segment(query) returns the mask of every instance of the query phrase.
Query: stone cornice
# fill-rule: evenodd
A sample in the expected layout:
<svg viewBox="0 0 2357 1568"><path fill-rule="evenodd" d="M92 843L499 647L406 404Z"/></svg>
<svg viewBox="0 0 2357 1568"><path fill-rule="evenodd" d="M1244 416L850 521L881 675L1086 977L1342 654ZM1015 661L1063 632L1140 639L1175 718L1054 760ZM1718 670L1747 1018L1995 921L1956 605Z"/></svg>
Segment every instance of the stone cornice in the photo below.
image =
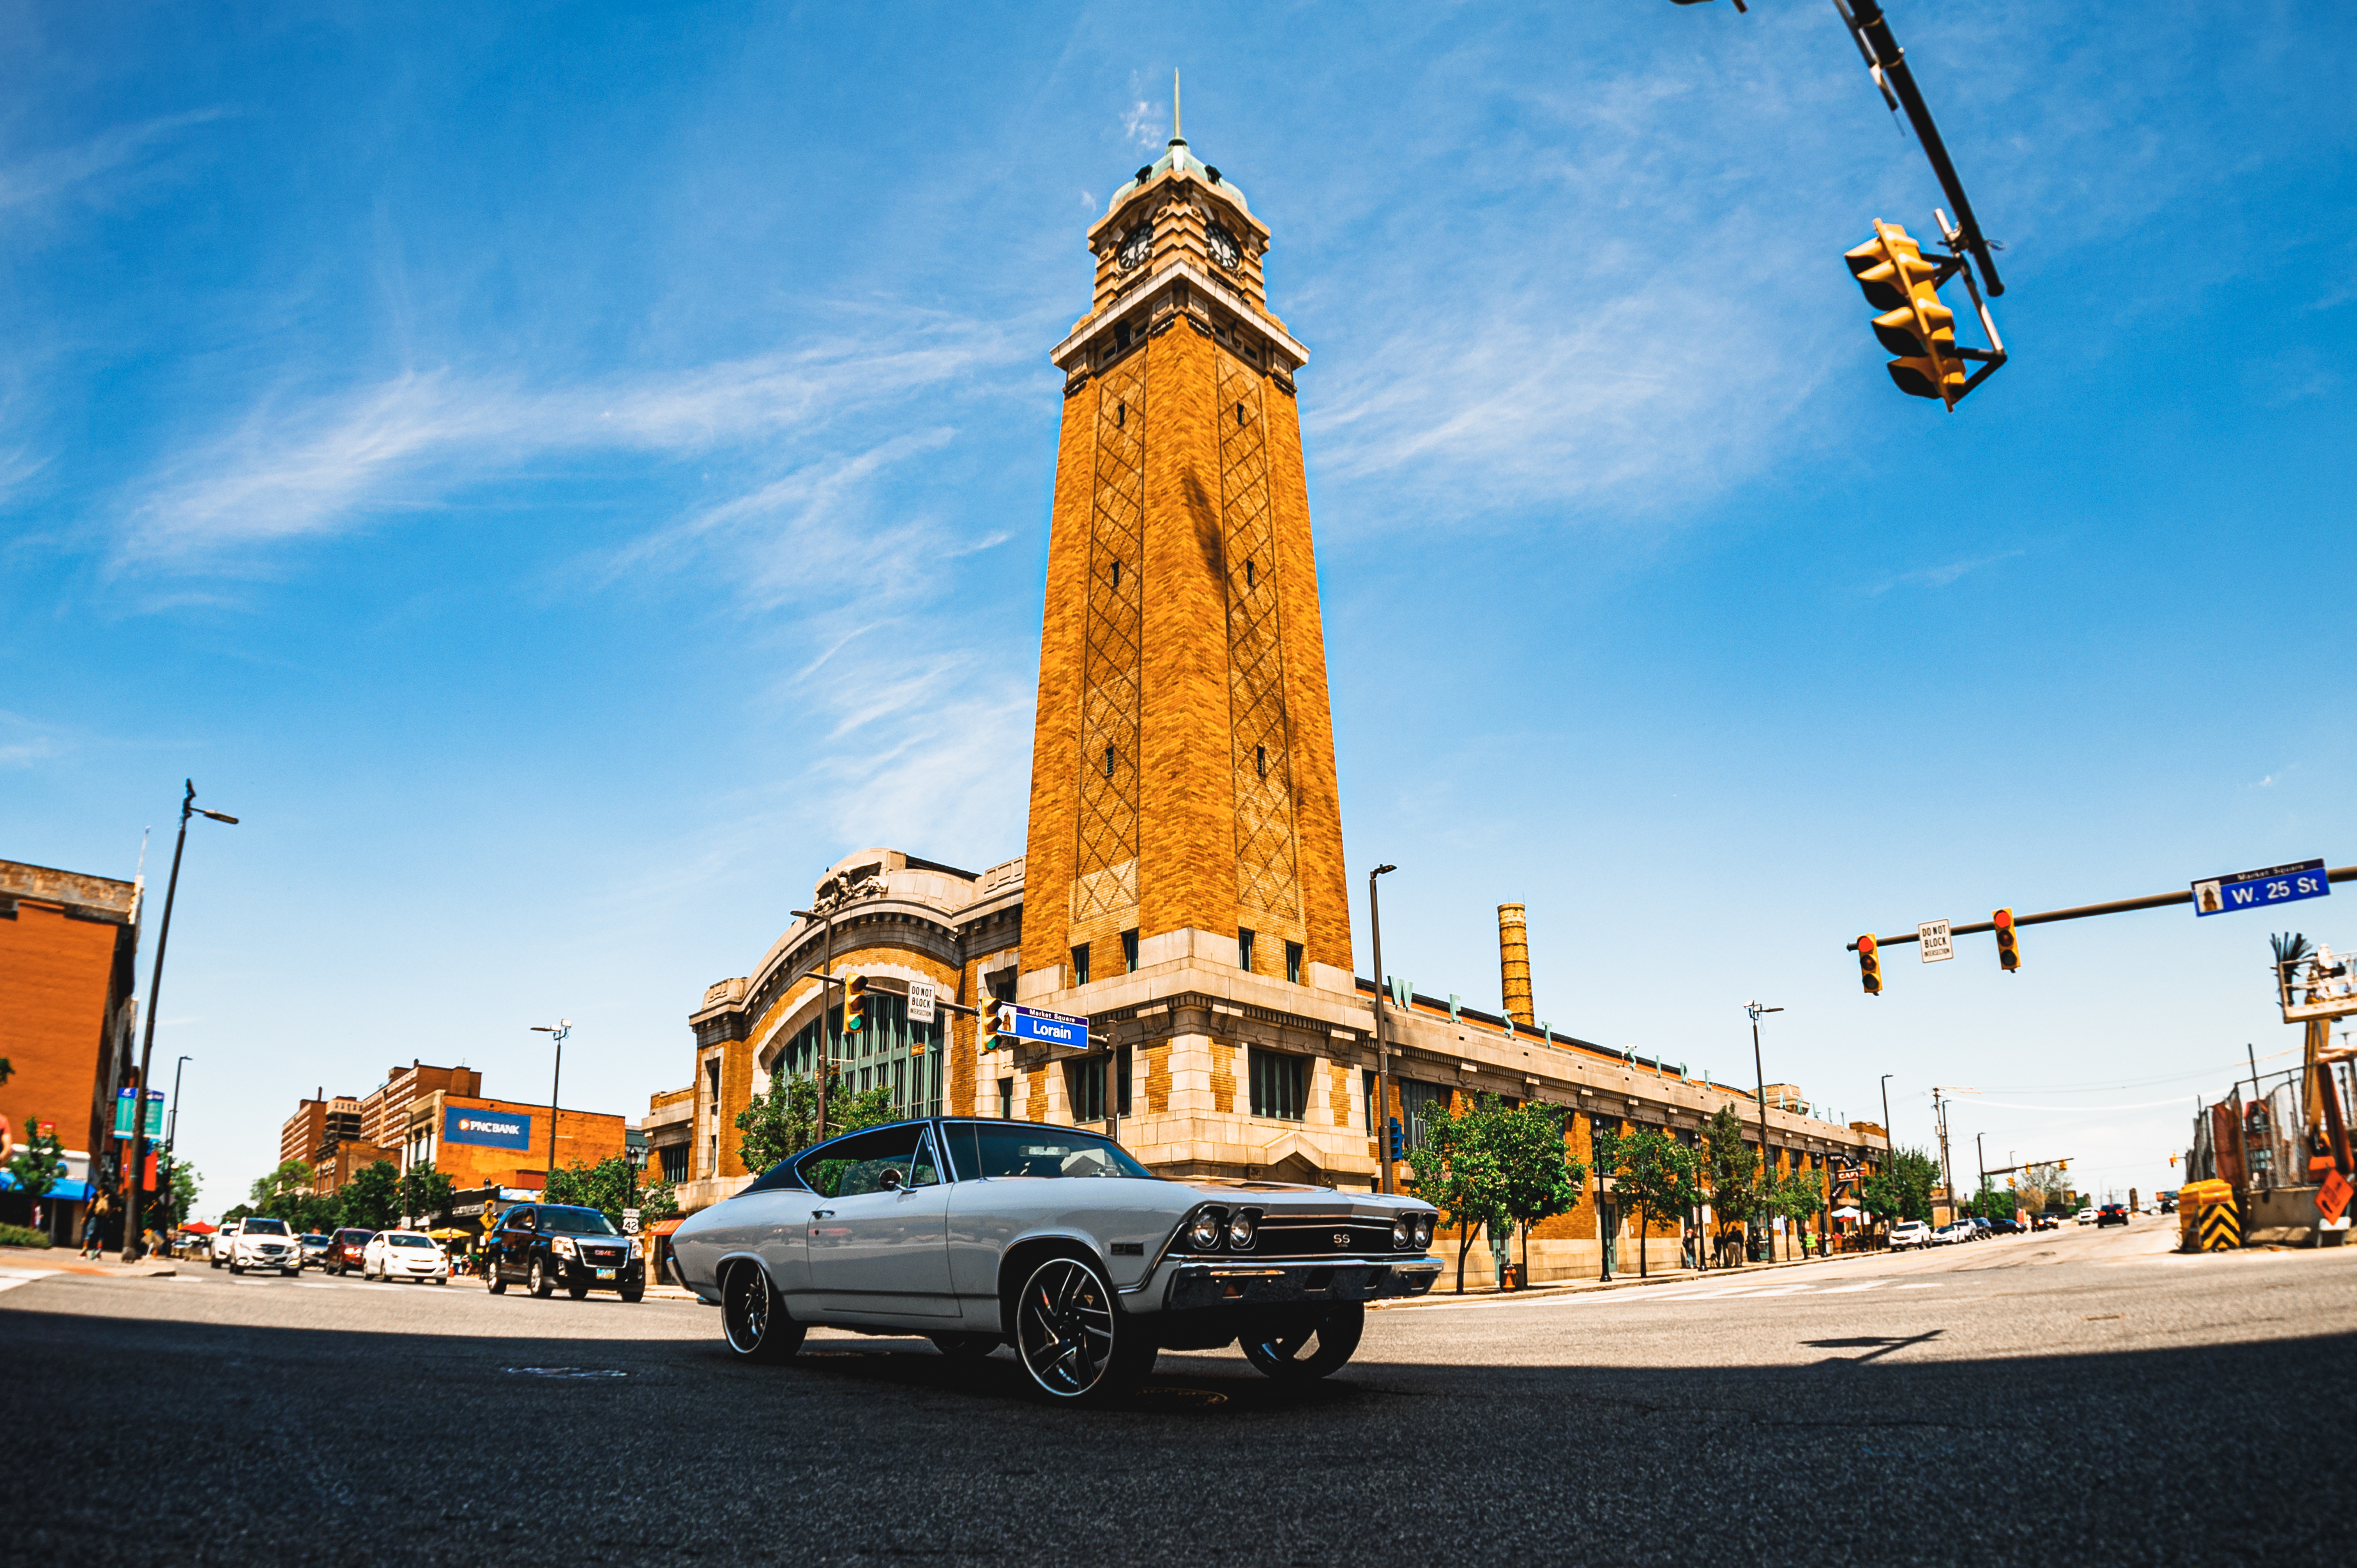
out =
<svg viewBox="0 0 2357 1568"><path fill-rule="evenodd" d="M1163 285L1183 281L1237 317L1293 360L1292 370L1306 364L1310 351L1236 290L1211 275L1191 258L1182 256L1163 264L1123 291L1116 300L1085 320L1050 350L1050 361L1071 375L1073 360L1141 306L1146 306ZM1147 322L1142 318L1134 324L1142 332Z"/></svg>

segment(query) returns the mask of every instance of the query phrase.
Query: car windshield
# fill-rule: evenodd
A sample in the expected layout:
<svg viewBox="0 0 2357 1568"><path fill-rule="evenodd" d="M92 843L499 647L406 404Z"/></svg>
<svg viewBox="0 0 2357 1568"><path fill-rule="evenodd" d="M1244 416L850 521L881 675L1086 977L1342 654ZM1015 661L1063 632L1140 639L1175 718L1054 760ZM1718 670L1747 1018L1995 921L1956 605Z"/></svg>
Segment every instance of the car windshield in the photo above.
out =
<svg viewBox="0 0 2357 1568"><path fill-rule="evenodd" d="M386 1237L389 1246L421 1249L430 1249L435 1245L428 1237L417 1234L392 1233Z"/></svg>
<svg viewBox="0 0 2357 1568"><path fill-rule="evenodd" d="M959 1179L1027 1177L1039 1178L1122 1176L1153 1179L1152 1174L1116 1144L1103 1137L1075 1130L1019 1123L952 1122L944 1126Z"/></svg>
<svg viewBox="0 0 2357 1568"><path fill-rule="evenodd" d="M250 1219L244 1221L242 1233L248 1235L272 1235L283 1237L291 1234L285 1221L274 1219Z"/></svg>
<svg viewBox="0 0 2357 1568"><path fill-rule="evenodd" d="M374 1233L366 1230L348 1229L338 1233L338 1240L347 1244L362 1244Z"/></svg>
<svg viewBox="0 0 2357 1568"><path fill-rule="evenodd" d="M328 1238L323 1234L316 1233L306 1233L300 1239L305 1244L317 1244L325 1245Z"/></svg>
<svg viewBox="0 0 2357 1568"><path fill-rule="evenodd" d="M614 1235L619 1233L604 1214L598 1210L577 1208L544 1207L539 1210L542 1228L552 1232L578 1235Z"/></svg>

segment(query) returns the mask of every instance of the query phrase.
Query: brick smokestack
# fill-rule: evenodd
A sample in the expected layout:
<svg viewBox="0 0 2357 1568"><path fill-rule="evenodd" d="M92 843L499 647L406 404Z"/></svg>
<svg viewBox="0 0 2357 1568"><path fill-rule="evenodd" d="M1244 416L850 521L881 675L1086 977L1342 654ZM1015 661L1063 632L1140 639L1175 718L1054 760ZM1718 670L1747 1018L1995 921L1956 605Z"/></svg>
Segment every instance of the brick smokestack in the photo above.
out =
<svg viewBox="0 0 2357 1568"><path fill-rule="evenodd" d="M1535 1027L1524 905L1512 902L1498 907L1503 1012L1521 1027Z"/></svg>

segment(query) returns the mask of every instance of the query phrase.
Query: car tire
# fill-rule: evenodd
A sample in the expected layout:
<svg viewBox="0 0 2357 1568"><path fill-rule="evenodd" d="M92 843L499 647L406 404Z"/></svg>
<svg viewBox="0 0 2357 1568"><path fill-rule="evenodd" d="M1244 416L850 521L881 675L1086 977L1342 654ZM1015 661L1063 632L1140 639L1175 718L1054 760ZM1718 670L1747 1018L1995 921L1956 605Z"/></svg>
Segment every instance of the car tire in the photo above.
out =
<svg viewBox="0 0 2357 1568"><path fill-rule="evenodd" d="M980 1333L946 1333L929 1336L930 1341L940 1354L946 1359L960 1361L975 1361L988 1357L1002 1342L998 1336Z"/></svg>
<svg viewBox="0 0 2357 1568"><path fill-rule="evenodd" d="M299 1277L300 1270L298 1266L295 1269L285 1269L281 1271L284 1277L293 1278Z"/></svg>
<svg viewBox="0 0 2357 1568"><path fill-rule="evenodd" d="M1121 1311L1115 1293L1097 1265L1076 1253L1058 1253L1039 1261L1015 1294L1012 1318L1017 1353L1039 1393L1056 1403L1097 1407L1131 1396L1154 1366L1158 1348L1145 1324Z"/></svg>
<svg viewBox="0 0 2357 1568"><path fill-rule="evenodd" d="M565 1288L570 1298L576 1301L585 1300L589 1294L590 1286L585 1283L569 1283Z"/></svg>
<svg viewBox="0 0 2357 1568"><path fill-rule="evenodd" d="M507 1289L507 1282L494 1264L487 1269L485 1274L487 1293L492 1295L503 1294Z"/></svg>
<svg viewBox="0 0 2357 1568"><path fill-rule="evenodd" d="M1244 1337L1240 1347L1248 1361L1264 1374L1280 1381L1308 1381L1328 1376L1348 1362L1355 1352L1364 1327L1364 1305L1351 1303L1336 1305L1316 1317L1288 1326L1289 1332Z"/></svg>
<svg viewBox="0 0 2357 1568"><path fill-rule="evenodd" d="M233 1275L242 1275L243 1272L243 1265L233 1259L229 1262L229 1267Z"/></svg>
<svg viewBox="0 0 2357 1568"><path fill-rule="evenodd" d="M222 1266L221 1260L217 1257L213 1257L209 1260L210 1268L217 1270Z"/></svg>
<svg viewBox="0 0 2357 1568"><path fill-rule="evenodd" d="M779 1363L792 1358L800 1348L807 1333L806 1326L793 1321L787 1314L763 1266L751 1261L741 1261L726 1269L720 1283L723 1337L732 1351L744 1359Z"/></svg>
<svg viewBox="0 0 2357 1568"><path fill-rule="evenodd" d="M621 1300L626 1303L635 1304L642 1300L644 1294L644 1285L625 1287L619 1293Z"/></svg>
<svg viewBox="0 0 2357 1568"><path fill-rule="evenodd" d="M534 1256L531 1262L529 1272L529 1292L535 1299L546 1299L552 1294L554 1288L554 1282L550 1278L543 1259Z"/></svg>

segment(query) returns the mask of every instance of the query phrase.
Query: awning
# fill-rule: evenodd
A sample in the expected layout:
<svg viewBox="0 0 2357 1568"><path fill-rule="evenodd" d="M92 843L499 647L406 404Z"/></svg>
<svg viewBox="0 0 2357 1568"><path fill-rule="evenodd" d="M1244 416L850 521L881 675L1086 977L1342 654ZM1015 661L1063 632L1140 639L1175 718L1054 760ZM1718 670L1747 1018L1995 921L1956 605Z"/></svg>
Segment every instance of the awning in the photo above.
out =
<svg viewBox="0 0 2357 1568"><path fill-rule="evenodd" d="M427 1231L428 1236L435 1240L443 1241L473 1238L478 1232L461 1229L447 1227Z"/></svg>
<svg viewBox="0 0 2357 1568"><path fill-rule="evenodd" d="M41 1201L66 1201L76 1202L88 1201L91 1196L92 1189L88 1182L70 1179L59 1179ZM18 1182L5 1170L0 1170L0 1191L18 1191Z"/></svg>
<svg viewBox="0 0 2357 1568"><path fill-rule="evenodd" d="M1862 1210L1853 1206L1846 1206L1830 1210L1831 1217L1836 1219L1857 1219L1862 1218Z"/></svg>
<svg viewBox="0 0 2357 1568"><path fill-rule="evenodd" d="M210 1223L199 1221L190 1221L180 1228L185 1231L195 1234L217 1234L217 1227Z"/></svg>
<svg viewBox="0 0 2357 1568"><path fill-rule="evenodd" d="M669 1219L660 1222L650 1228L647 1233L652 1236L667 1236L675 1232L683 1222L683 1218Z"/></svg>

